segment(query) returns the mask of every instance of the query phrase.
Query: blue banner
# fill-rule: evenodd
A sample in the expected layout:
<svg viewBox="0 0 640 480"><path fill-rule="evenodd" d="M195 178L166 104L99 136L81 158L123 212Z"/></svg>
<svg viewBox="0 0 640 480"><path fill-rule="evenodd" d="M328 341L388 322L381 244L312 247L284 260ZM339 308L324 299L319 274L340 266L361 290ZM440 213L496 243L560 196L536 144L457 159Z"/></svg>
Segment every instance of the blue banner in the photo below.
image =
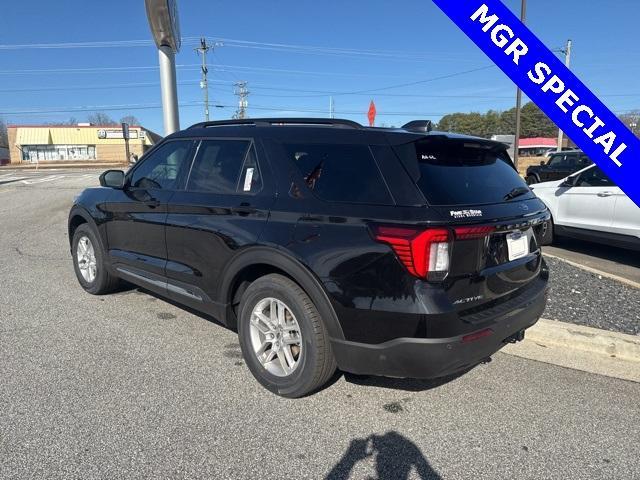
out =
<svg viewBox="0 0 640 480"><path fill-rule="evenodd" d="M433 0L492 61L506 73L541 110L559 126L636 204L640 207L640 141L524 24L500 0Z"/></svg>

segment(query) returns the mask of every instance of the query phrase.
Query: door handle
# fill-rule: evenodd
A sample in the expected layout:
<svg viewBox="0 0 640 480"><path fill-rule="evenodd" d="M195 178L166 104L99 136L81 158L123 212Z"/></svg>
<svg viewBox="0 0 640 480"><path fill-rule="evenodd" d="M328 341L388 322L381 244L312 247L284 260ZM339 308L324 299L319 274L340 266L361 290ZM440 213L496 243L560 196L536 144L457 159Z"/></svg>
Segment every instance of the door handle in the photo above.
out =
<svg viewBox="0 0 640 480"><path fill-rule="evenodd" d="M599 197L608 197L613 195L613 192L606 191L604 192L600 192L596 195Z"/></svg>

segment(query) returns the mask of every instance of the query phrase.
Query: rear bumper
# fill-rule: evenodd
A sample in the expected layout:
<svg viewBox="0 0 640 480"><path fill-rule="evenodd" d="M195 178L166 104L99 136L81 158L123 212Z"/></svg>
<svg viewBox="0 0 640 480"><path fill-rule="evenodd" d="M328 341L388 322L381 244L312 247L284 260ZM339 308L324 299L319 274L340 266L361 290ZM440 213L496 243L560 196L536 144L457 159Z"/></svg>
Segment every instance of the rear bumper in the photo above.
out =
<svg viewBox="0 0 640 480"><path fill-rule="evenodd" d="M538 294L506 312L502 313L483 326L478 332L490 328L492 334L473 341L463 342L464 336L445 338L400 338L379 344L369 344L332 339L332 348L340 369L351 373L409 378L437 378L458 372L474 366L491 356L506 344L513 336L535 324L545 309L548 291L546 285Z"/></svg>

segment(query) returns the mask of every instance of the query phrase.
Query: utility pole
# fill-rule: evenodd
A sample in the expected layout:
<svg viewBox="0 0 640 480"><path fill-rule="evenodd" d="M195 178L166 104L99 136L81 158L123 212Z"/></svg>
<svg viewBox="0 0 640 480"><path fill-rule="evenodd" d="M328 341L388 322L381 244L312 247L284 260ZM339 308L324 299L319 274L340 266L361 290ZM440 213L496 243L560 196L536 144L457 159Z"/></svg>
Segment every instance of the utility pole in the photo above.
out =
<svg viewBox="0 0 640 480"><path fill-rule="evenodd" d="M329 110L330 118L334 119L334 103L333 96L330 96L329 99Z"/></svg>
<svg viewBox="0 0 640 480"><path fill-rule="evenodd" d="M522 93L521 89L518 86L516 96L515 128L514 151L514 165L518 170L519 156L519 143L521 131L521 115ZM527 0L521 0L521 12L520 19L523 24L527 23L526 22L526 18Z"/></svg>
<svg viewBox="0 0 640 480"><path fill-rule="evenodd" d="M234 84L235 86L234 94L239 97L238 108L233 118L240 119L246 119L246 110L248 106L248 98L249 92L247 88L247 81L239 81Z"/></svg>
<svg viewBox="0 0 640 480"><path fill-rule="evenodd" d="M571 60L572 44L572 40L568 39L565 49L562 49L561 52L565 54L565 64L567 68L570 68ZM563 143L564 135L563 131L559 128L557 151L561 152L563 147Z"/></svg>
<svg viewBox="0 0 640 480"><path fill-rule="evenodd" d="M145 5L151 31L158 50L164 125L165 134L168 135L179 130L179 118L175 60L175 54L180 50L181 38L178 17L177 0L170 1L166 0L145 0Z"/></svg>
<svg viewBox="0 0 640 480"><path fill-rule="evenodd" d="M205 121L209 121L210 117L209 112L209 100L208 81L207 76L208 72L207 61L206 59L207 53L212 47L207 44L206 38L202 37L200 41L200 46L195 49L196 53L202 57L202 64L201 69L202 75L202 79L199 86L203 89L204 95Z"/></svg>

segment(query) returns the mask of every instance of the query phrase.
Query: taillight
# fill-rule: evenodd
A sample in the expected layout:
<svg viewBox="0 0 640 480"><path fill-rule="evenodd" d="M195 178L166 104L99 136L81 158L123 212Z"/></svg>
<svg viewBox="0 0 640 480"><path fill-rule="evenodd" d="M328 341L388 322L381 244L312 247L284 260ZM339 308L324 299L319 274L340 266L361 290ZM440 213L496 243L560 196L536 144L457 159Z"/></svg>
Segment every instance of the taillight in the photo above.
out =
<svg viewBox="0 0 640 480"><path fill-rule="evenodd" d="M376 240L390 245L400 260L411 274L421 278L435 281L444 279L448 273L449 269L451 233L448 229L440 228L399 227L391 226L373 226L372 229Z"/></svg>
<svg viewBox="0 0 640 480"><path fill-rule="evenodd" d="M455 235L456 239L463 240L482 238L485 237L497 229L493 226L472 226L470 227L454 227Z"/></svg>

